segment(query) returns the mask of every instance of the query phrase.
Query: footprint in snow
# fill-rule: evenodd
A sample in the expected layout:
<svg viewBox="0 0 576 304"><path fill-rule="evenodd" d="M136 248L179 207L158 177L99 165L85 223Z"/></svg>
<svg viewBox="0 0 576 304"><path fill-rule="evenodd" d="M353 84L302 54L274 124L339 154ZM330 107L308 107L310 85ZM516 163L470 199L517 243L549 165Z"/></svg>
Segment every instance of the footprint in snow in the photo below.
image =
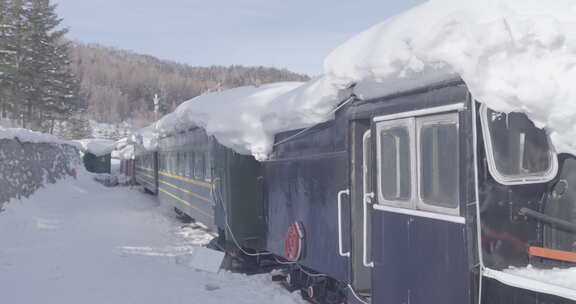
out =
<svg viewBox="0 0 576 304"><path fill-rule="evenodd" d="M219 286L215 284L210 284L210 283L205 285L205 290L210 291L212 291L220 289L220 286Z"/></svg>

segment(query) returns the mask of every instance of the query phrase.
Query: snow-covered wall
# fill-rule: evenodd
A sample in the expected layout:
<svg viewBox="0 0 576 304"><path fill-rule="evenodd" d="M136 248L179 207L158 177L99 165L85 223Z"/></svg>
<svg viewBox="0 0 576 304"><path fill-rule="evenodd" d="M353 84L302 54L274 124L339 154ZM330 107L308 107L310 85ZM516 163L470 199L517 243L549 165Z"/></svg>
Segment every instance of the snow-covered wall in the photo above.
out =
<svg viewBox="0 0 576 304"><path fill-rule="evenodd" d="M70 168L76 168L80 166L79 152L76 147L68 144L61 143L39 142L22 141L18 139L4 138L0 140L0 211L5 203L12 199L26 197L30 195L39 188L46 183L54 183L68 174Z"/></svg>

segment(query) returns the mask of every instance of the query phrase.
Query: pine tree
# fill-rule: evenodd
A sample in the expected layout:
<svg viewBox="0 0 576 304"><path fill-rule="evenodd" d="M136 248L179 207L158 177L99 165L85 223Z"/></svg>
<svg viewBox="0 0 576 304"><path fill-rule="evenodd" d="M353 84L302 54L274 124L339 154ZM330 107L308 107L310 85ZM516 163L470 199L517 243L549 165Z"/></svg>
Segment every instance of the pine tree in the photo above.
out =
<svg viewBox="0 0 576 304"><path fill-rule="evenodd" d="M49 132L53 131L57 121L66 119L87 108L81 95L79 82L70 70L69 45L62 39L68 30L60 28L61 20L55 12L56 6L51 4L49 0L0 0L7 4L6 17L10 23L10 39L0 39L4 43L9 45L11 51L7 55L13 55L14 65L13 71L4 83L14 100L19 102L12 105L12 111L19 119L23 127ZM0 96L5 97L10 94L0 91ZM0 62L9 62L9 60L1 60Z"/></svg>
<svg viewBox="0 0 576 304"><path fill-rule="evenodd" d="M14 43L15 39L14 16L12 16L12 3L7 0L0 0L0 119L7 119L11 106L10 89L14 79L14 74L17 68L17 58Z"/></svg>

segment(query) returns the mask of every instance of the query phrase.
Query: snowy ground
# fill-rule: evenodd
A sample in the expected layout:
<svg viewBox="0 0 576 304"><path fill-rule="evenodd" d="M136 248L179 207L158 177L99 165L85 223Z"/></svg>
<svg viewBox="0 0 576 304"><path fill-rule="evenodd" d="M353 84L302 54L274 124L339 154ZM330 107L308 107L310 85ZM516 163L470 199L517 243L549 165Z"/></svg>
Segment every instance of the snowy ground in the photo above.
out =
<svg viewBox="0 0 576 304"><path fill-rule="evenodd" d="M270 275L249 276L221 271L217 274L201 272L188 266L189 258L196 247L209 241L212 237L203 231L183 226L157 204L152 197L128 188L105 188L92 180L88 174L83 174L76 180L70 179L40 190L29 199L21 201L12 201L0 215L0 292L3 303L98 303L139 303L273 303L277 304L304 303L297 294L291 294L270 280Z"/></svg>

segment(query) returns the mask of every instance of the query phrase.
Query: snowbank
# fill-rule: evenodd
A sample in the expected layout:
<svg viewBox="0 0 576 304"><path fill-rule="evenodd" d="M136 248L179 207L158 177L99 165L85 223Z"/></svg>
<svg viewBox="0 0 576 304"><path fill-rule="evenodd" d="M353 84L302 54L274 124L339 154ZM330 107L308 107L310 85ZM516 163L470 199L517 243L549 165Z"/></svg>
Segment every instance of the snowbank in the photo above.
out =
<svg viewBox="0 0 576 304"><path fill-rule="evenodd" d="M66 142L60 144L57 138L38 133L12 129L10 135L0 129L0 210L3 204L13 198L27 197L46 184L55 182L68 175L70 169L79 167L80 163L78 150ZM13 138L18 138L18 141Z"/></svg>
<svg viewBox="0 0 576 304"><path fill-rule="evenodd" d="M524 111L538 126L547 128L558 151L576 153L576 143L572 140L576 135L576 87L573 82L576 77L576 3L572 0L541 1L537 0L489 0L480 2L473 0L433 0L375 26L351 39L331 53L325 61L325 73L331 83L341 88L352 83L358 83L357 94L365 98L386 94L407 86L421 85L449 77L461 77L476 99L499 111ZM374 91L374 84L379 84L380 91Z"/></svg>
<svg viewBox="0 0 576 304"><path fill-rule="evenodd" d="M88 152L93 154L96 156L102 156L110 153L114 150L116 146L116 142L112 140L102 139L84 139L76 141L80 144L80 150L83 152Z"/></svg>

